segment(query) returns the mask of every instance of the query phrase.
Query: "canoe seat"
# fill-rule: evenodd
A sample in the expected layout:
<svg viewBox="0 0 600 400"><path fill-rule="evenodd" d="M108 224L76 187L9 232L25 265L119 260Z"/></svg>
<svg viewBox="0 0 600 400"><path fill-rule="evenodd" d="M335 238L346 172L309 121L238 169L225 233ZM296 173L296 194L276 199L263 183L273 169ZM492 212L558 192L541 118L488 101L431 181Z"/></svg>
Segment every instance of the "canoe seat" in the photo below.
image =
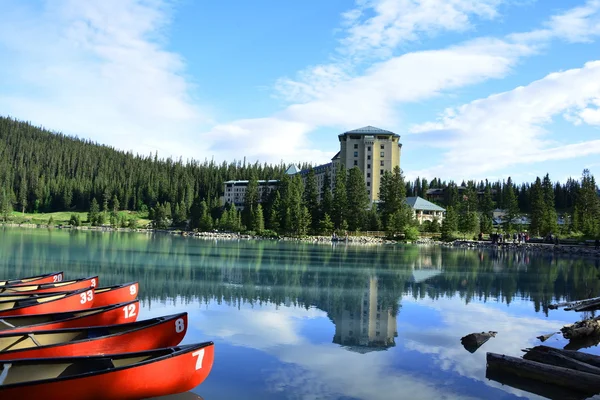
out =
<svg viewBox="0 0 600 400"><path fill-rule="evenodd" d="M87 338L91 339L109 335L110 331L106 328L93 328L88 330L88 333Z"/></svg>
<svg viewBox="0 0 600 400"><path fill-rule="evenodd" d="M113 361L109 358L97 358L99 359L94 359L78 361L72 364L63 371L58 377L62 377L78 375L114 368Z"/></svg>
<svg viewBox="0 0 600 400"><path fill-rule="evenodd" d="M30 299L25 299L16 301L14 306L15 308L20 307L34 305L39 304L39 302L37 298L28 298Z"/></svg>

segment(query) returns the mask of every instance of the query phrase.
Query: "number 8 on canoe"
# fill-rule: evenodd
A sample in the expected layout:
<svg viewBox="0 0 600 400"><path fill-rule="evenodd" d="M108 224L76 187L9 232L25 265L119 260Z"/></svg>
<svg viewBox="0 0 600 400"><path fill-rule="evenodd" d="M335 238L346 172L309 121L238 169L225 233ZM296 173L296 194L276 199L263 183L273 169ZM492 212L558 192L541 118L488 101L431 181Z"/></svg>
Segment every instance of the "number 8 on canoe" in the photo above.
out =
<svg viewBox="0 0 600 400"><path fill-rule="evenodd" d="M181 318L180 318L175 321L175 327L176 333L180 333L184 331L185 329L185 324L183 319Z"/></svg>

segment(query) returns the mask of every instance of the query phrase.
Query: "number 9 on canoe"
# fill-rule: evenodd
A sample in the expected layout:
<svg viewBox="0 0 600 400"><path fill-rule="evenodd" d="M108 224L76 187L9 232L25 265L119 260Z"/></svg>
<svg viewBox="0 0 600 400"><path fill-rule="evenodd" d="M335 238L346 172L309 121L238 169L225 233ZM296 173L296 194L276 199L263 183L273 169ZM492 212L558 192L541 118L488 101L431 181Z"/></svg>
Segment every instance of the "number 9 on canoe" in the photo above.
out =
<svg viewBox="0 0 600 400"><path fill-rule="evenodd" d="M93 291L91 290L89 290L84 293L81 293L80 296L81 300L80 301L81 304L85 304L88 302L89 302L93 301L94 297Z"/></svg>

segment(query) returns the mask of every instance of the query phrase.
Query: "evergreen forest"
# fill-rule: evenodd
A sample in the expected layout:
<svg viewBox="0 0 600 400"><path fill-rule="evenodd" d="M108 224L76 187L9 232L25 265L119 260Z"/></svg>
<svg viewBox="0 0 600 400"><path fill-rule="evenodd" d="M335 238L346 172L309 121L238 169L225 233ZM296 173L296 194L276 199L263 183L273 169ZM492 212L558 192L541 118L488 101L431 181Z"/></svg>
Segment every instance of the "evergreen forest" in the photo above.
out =
<svg viewBox="0 0 600 400"><path fill-rule="evenodd" d="M364 231L384 231L389 235L414 239L422 232L439 234L446 239L495 231L512 232L527 229L533 236L559 235L565 237L596 238L600 236L600 199L594 176L584 169L581 177L571 178L564 183L552 181L548 175L538 178L533 182L516 184L509 178L504 181L469 181L458 183L437 178L406 181L399 167L382 177L379 204L371 208L363 175L358 168L336 170L334 176L326 176L323 192L319 192L312 164L298 166L308 172L305 178L284 173L291 164L247 163L243 161L224 162L163 159L154 154L141 155L55 132L10 118L0 117L0 220L18 220L19 216L65 212L70 215L68 224L138 228L138 221L147 219L153 228L166 229L245 231L270 236L281 234L291 235L324 234ZM421 196L447 209L445 220L418 224L405 202L406 196ZM224 182L230 180L249 180L243 210L239 211L231 204L221 204ZM259 191L259 180L280 180L277 190ZM500 218L493 219L495 209L504 210Z"/></svg>

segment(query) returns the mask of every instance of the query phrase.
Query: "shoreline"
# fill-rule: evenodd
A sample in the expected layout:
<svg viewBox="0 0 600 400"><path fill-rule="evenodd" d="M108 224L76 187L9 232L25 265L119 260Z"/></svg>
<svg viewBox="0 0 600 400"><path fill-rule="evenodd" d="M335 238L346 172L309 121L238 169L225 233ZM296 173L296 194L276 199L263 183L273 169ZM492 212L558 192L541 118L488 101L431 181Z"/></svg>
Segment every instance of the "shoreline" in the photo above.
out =
<svg viewBox="0 0 600 400"><path fill-rule="evenodd" d="M150 234L166 234L197 238L203 240L270 240L303 242L317 244L330 244L335 243L357 245L377 245L410 244L420 246L436 246L450 248L474 250L478 249L508 251L522 251L534 253L549 253L578 256L594 256L600 258L600 250L596 250L593 246L587 246L567 244L529 243L513 243L493 244L489 241L457 240L446 242L429 238L422 238L415 241L404 242L377 237L365 236L348 236L347 240L332 241L330 236L312 236L296 237L286 236L268 237L228 232L193 232L189 231L140 228L133 229L129 228L117 228L106 226L97 227L87 226L74 227L70 226L52 226L41 224L28 224L0 223L0 227L35 229L49 229L108 232L132 232Z"/></svg>

